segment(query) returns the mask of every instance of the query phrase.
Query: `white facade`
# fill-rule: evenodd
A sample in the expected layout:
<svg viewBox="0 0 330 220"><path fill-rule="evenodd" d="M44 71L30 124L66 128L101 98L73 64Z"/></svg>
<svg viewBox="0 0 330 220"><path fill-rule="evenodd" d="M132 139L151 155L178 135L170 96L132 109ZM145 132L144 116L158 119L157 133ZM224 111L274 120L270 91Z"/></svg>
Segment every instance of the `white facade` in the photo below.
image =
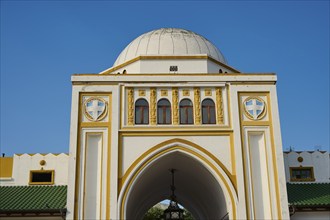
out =
<svg viewBox="0 0 330 220"><path fill-rule="evenodd" d="M223 217L231 219L289 219L288 209L276 91L276 76L272 74L243 74L228 66L221 57L213 57L212 52L201 52L202 56L185 52L195 49L197 44L186 44L181 48L186 48L169 55L168 51L159 49L157 55L150 55L147 45L136 47L134 42L118 57L115 66L98 74L78 74L72 76L72 98L70 151L67 208L67 218L86 219L90 218L125 219L139 219L152 206L169 197L169 169L176 169L176 191L178 202L185 206L198 219L219 219ZM165 98L170 104L171 119L169 124L159 124L159 120L162 116L158 114L157 103ZM204 108L202 104L205 99L212 100L215 120L214 124L203 123ZM136 103L140 98L148 102L147 124L139 124L136 120L140 110ZM193 111L193 124L182 124L181 119L189 107ZM130 54L138 49L145 48L147 54L139 53L122 59L123 53ZM159 45L168 45L167 36L157 38ZM180 106L181 101L190 99L192 107ZM175 45L183 41L180 36L171 43ZM229 74L219 73L219 68L227 68ZM172 66L178 66L177 71L170 71ZM191 38L198 35L187 32ZM152 42L152 34L147 34Z"/></svg>
<svg viewBox="0 0 330 220"><path fill-rule="evenodd" d="M9 167L4 168L13 170L11 175L1 176L0 179L0 186L24 186L31 185L31 172L49 171L53 171L53 179L52 183L46 185L67 185L68 181L68 167L69 155L64 153L58 154L38 154L14 154L13 158L7 158L12 160L5 165Z"/></svg>
<svg viewBox="0 0 330 220"><path fill-rule="evenodd" d="M292 181L290 177L290 168L306 168L304 167L312 168L313 172L314 180L306 182L330 182L330 165L329 152L323 151L306 151L298 152L294 151L290 151L288 152L284 152L283 156L284 156L285 171L286 175L286 179L287 183Z"/></svg>

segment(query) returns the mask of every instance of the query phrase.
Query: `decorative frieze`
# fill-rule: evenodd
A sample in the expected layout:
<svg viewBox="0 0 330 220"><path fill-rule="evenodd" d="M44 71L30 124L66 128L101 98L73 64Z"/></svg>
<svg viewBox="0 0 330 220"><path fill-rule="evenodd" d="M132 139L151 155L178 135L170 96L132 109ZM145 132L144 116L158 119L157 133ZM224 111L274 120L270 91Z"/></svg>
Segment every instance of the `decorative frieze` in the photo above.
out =
<svg viewBox="0 0 330 220"><path fill-rule="evenodd" d="M161 96L168 96L168 91L166 90L161 90Z"/></svg>
<svg viewBox="0 0 330 220"><path fill-rule="evenodd" d="M224 124L224 118L223 103L222 88L216 88L216 99L217 115L217 124Z"/></svg>
<svg viewBox="0 0 330 220"><path fill-rule="evenodd" d="M157 99L156 88L150 88L150 124L152 125L156 125L156 109L157 109L156 105L157 105L156 101Z"/></svg>
<svg viewBox="0 0 330 220"><path fill-rule="evenodd" d="M190 94L190 90L183 90L183 96L189 96Z"/></svg>
<svg viewBox="0 0 330 220"><path fill-rule="evenodd" d="M201 123L201 112L200 95L200 88L196 88L198 87L194 88L194 102L195 110L194 108L195 116L195 124L200 125Z"/></svg>
<svg viewBox="0 0 330 220"><path fill-rule="evenodd" d="M134 89L132 88L128 88L127 91L127 101L128 111L127 124L129 125L133 125L134 119Z"/></svg>
<svg viewBox="0 0 330 220"><path fill-rule="evenodd" d="M205 89L205 96L212 96L212 90L210 89Z"/></svg>
<svg viewBox="0 0 330 220"><path fill-rule="evenodd" d="M140 96L145 96L146 92L145 90L140 90L138 91L139 95Z"/></svg>
<svg viewBox="0 0 330 220"><path fill-rule="evenodd" d="M174 125L178 125L179 120L178 111L179 113L178 102L178 88L172 88L172 107L173 119L173 123Z"/></svg>

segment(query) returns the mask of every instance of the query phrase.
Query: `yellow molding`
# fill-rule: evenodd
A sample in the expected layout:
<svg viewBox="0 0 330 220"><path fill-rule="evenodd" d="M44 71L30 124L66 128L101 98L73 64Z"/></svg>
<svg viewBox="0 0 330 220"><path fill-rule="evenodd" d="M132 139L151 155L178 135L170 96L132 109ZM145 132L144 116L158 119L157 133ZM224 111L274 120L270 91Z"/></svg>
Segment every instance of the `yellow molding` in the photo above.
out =
<svg viewBox="0 0 330 220"><path fill-rule="evenodd" d="M29 181L29 185L53 185L54 183L55 174L55 170L30 170ZM51 181L49 182L32 182L32 174L34 173L51 173Z"/></svg>
<svg viewBox="0 0 330 220"><path fill-rule="evenodd" d="M137 164L150 154L160 148L164 146L168 145L172 143L181 143L189 145L195 148L204 153L214 160L223 170L229 178L235 189L235 190L237 194L237 183L236 176L231 173L221 162L219 159L218 159L212 154L202 147L190 141L178 138L173 138L175 139L168 140L156 145L145 152L137 159L136 159L126 171L125 173L122 177L122 181L120 185L121 187L129 175ZM119 151L122 151L122 147L123 146L119 145ZM230 134L226 134L225 136L230 136ZM121 170L122 173L122 167L120 170ZM232 146L232 144L229 145Z"/></svg>
<svg viewBox="0 0 330 220"><path fill-rule="evenodd" d="M269 121L243 121L242 124L244 126L267 126L269 125Z"/></svg>
<svg viewBox="0 0 330 220"><path fill-rule="evenodd" d="M231 101L230 88L228 84L226 84L226 88L227 100L227 111L228 123L228 127L232 128L231 127L232 123L232 118L231 105Z"/></svg>
<svg viewBox="0 0 330 220"><path fill-rule="evenodd" d="M108 156L111 156L111 132L112 100L112 92L80 92L78 96L79 96L77 106L78 104L78 120L77 143L76 152L75 183L74 202L74 206L73 219L78 219L79 213L78 215L80 203L78 204L80 198L79 194L79 190L81 186L80 176L80 172L82 168L81 165L81 135L83 134L82 129L85 128L93 128L98 127L107 128L108 132ZM83 108L83 96L108 96L108 114L107 112L108 118L108 122L82 122ZM110 202L110 189L108 185L110 184L110 174L107 177L106 207L111 207L109 204ZM110 172L111 167L109 159L108 161L107 168L108 169L107 173ZM110 216L110 210L107 208L106 211L106 216Z"/></svg>
<svg viewBox="0 0 330 220"><path fill-rule="evenodd" d="M132 131L120 131L120 135L125 136L215 136L213 135L222 136L226 136L232 134L233 130L216 130L202 131L195 129L197 130L185 130L181 131L177 130L176 131L170 130L160 130L138 131L140 130Z"/></svg>
<svg viewBox="0 0 330 220"><path fill-rule="evenodd" d="M250 210L248 198L247 179L246 169L245 163L246 165L246 159L244 155L244 145L246 141L244 135L244 126L265 126L269 127L270 131L270 136L272 156L271 160L272 160L273 165L274 179L275 183L276 199L277 211L278 215L278 219L282 219L281 207L280 204L279 185L278 180L279 182L278 176L275 147L275 141L273 128L272 115L272 110L270 96L270 91L254 91L252 92L238 92L237 94L239 105L239 115L241 135L241 147L243 159L243 163L244 181L245 191L247 216L248 220L250 218L249 211ZM243 106L241 98L243 96L266 96L268 108L268 121L251 121L251 122L243 120Z"/></svg>
<svg viewBox="0 0 330 220"><path fill-rule="evenodd" d="M110 122L82 122L81 124L80 122L80 127L108 127Z"/></svg>
<svg viewBox="0 0 330 220"><path fill-rule="evenodd" d="M314 172L314 168L312 167L291 167L289 168L290 170L290 181L295 182L313 182L315 181ZM310 170L311 174L311 178L300 179L292 178L292 171L295 170Z"/></svg>
<svg viewBox="0 0 330 220"><path fill-rule="evenodd" d="M131 189L132 184L138 175L144 168L145 167L153 161L165 154L169 152L177 150L181 150L193 155L197 157L209 165L217 174L223 182L226 188L230 198L232 207L232 213L233 219L236 219L236 203L234 199L234 196L227 181L226 181L224 177L214 165L207 159L206 158L190 149L180 146L175 146L167 149L155 155L150 158L140 166L130 179L128 184L124 192L123 198L120 205L120 218L123 219L124 217L124 205L126 201L128 190L130 187ZM234 187L234 188L236 195L236 199L237 197L237 190L236 185L231 182ZM231 176L233 175L228 176L228 175L225 170L224 170L226 174L232 182ZM151 150L148 154L152 153L152 151ZM147 157L145 156L148 156L143 154L142 156ZM196 145L190 142L188 142L194 145ZM233 177L236 179L236 176ZM185 140L181 140L184 141L185 143ZM125 180L122 181L125 182Z"/></svg>
<svg viewBox="0 0 330 220"><path fill-rule="evenodd" d="M275 152L276 148L275 141L273 124L272 109L271 101L270 97L270 93L269 92L265 94L267 94L268 112L268 118L270 125L270 136L271 140L272 158L274 172L275 186L276 192L276 196L278 216L279 219L282 219L282 214L281 210L279 186L278 167L277 165L276 158L277 153ZM281 151L282 153L282 149L281 147Z"/></svg>

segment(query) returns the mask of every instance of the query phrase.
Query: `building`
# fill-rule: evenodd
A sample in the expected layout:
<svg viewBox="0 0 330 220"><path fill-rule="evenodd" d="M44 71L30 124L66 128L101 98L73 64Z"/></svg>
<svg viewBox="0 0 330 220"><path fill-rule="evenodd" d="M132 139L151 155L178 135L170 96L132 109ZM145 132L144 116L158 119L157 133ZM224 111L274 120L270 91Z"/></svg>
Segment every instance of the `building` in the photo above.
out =
<svg viewBox="0 0 330 220"><path fill-rule="evenodd" d="M291 219L329 219L330 213L330 165L329 152L317 150L319 151L290 151L284 152L284 158L288 195L288 199L291 215Z"/></svg>
<svg viewBox="0 0 330 220"><path fill-rule="evenodd" d="M66 212L67 187L68 179L68 168L69 156L66 154L63 153L59 154L16 154L12 157L0 157L0 219L4 220L7 219L35 219L37 216L39 220L48 219L60 220L66 217Z"/></svg>
<svg viewBox="0 0 330 220"><path fill-rule="evenodd" d="M72 76L72 101L70 139L70 147L68 160L67 199L65 208L58 204L55 216L43 209L30 215L44 215L48 218L60 218L64 212L67 219L140 219L149 208L170 196L171 177L168 169L175 169L175 192L177 201L189 210L198 219L288 219L289 215L276 90L276 75L272 73L244 73L228 65L227 61L217 47L204 37L193 32L182 29L164 28L143 34L131 42L120 54L112 67L97 74L76 74ZM44 165L36 159L39 165L32 169L41 170ZM52 171L46 180L51 181ZM48 171L55 168L47 167Z"/></svg>

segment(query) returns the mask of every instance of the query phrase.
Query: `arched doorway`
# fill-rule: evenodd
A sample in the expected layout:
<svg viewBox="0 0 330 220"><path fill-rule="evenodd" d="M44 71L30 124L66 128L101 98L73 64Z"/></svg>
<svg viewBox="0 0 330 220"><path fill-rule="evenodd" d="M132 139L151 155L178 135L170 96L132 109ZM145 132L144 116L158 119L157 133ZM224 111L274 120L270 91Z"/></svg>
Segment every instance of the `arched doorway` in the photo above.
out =
<svg viewBox="0 0 330 220"><path fill-rule="evenodd" d="M210 167L195 155L190 153L179 147L174 147L171 149L163 150L163 153L159 153L158 156L153 156L153 159L140 168L130 180L130 184L127 184L124 190L126 192L120 201L121 217L127 219L141 219L147 210L157 203L165 199L169 199L170 191L169 187L170 183L170 174L168 170L172 168L177 170L175 178L176 193L178 202L190 211L196 219L226 219L230 216L232 216L235 211L232 206L234 202L229 194L228 189L223 190L220 178L216 176L211 167Z"/></svg>

